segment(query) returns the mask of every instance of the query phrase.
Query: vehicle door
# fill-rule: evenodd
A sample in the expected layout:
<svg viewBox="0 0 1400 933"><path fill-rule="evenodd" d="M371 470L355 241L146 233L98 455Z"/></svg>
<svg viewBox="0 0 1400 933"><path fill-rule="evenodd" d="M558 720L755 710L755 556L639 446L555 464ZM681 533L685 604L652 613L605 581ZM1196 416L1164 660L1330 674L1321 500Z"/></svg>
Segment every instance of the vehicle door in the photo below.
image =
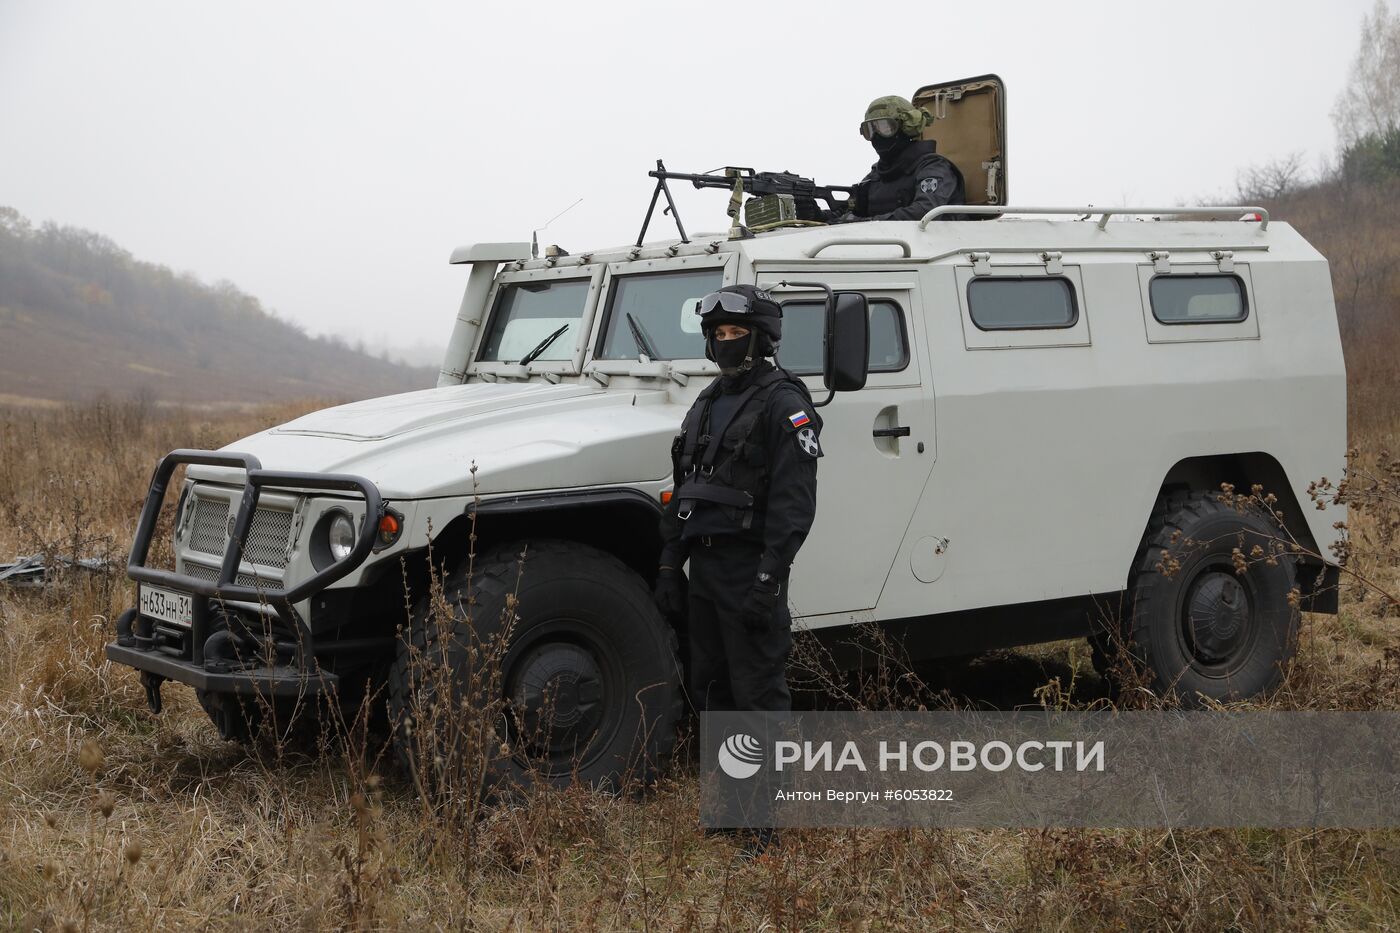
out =
<svg viewBox="0 0 1400 933"><path fill-rule="evenodd" d="M826 397L821 375L823 317L822 290L780 285L783 280L824 282L835 290L860 291L870 302L870 370L864 390L838 394L830 404L818 409L822 422L817 519L795 562L791 591L794 611L813 625L848 623L849 613L875 608L936 457L933 392L926 373L922 311L915 271L816 272L809 269L760 272L758 284L771 290L785 308L779 362L805 379L817 403Z"/></svg>

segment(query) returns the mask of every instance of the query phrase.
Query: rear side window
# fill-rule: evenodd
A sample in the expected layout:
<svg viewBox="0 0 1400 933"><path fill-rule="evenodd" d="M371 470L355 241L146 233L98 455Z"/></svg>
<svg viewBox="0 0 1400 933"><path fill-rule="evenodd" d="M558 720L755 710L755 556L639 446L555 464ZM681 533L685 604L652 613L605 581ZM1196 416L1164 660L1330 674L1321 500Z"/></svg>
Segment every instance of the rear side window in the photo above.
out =
<svg viewBox="0 0 1400 933"><path fill-rule="evenodd" d="M982 330L1005 330L1063 328L1073 327L1079 317L1072 286L1066 278L1042 276L1009 278L979 277L971 279L968 288L968 307L973 324Z"/></svg>
<svg viewBox="0 0 1400 933"><path fill-rule="evenodd" d="M804 375L821 374L823 365L824 301L790 301L783 304L783 334L778 357L780 363L795 374ZM901 371L908 365L908 348L904 320L900 307L892 301L877 299L869 302L869 343L868 371L873 373Z"/></svg>
<svg viewBox="0 0 1400 933"><path fill-rule="evenodd" d="M1243 283L1238 276L1226 274L1193 274L1189 275L1161 275L1152 277L1149 288L1151 309L1156 320L1164 324L1231 323L1246 320L1248 309Z"/></svg>

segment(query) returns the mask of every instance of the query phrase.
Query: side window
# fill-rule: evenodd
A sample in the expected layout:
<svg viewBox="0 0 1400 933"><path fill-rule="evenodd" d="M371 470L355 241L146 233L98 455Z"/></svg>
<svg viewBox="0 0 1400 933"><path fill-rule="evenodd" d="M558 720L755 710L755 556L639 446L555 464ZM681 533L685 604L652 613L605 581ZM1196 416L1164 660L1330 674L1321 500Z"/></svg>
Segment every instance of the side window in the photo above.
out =
<svg viewBox="0 0 1400 933"><path fill-rule="evenodd" d="M696 300L723 285L723 269L716 267L712 269L619 275L612 278L605 322L596 359L636 359L643 349L638 342L638 337L654 351L650 356L655 360L704 359L705 352L699 317L693 312Z"/></svg>
<svg viewBox="0 0 1400 933"><path fill-rule="evenodd" d="M1238 323L1248 316L1248 308L1243 283L1238 276L1230 274L1190 274L1186 275L1157 275L1152 278L1149 285L1149 297L1152 313L1158 322L1166 324Z"/></svg>
<svg viewBox="0 0 1400 933"><path fill-rule="evenodd" d="M1067 278L1055 276L1007 277L988 277L978 276L969 281L967 295L969 314L974 325L982 331L1069 328L1074 326L1079 316L1073 287Z"/></svg>
<svg viewBox="0 0 1400 933"><path fill-rule="evenodd" d="M780 345L778 359L784 367L799 375L821 374L823 361L824 303L820 301L790 301L783 304L783 338ZM887 298L869 301L869 332L870 336L869 371L873 373L902 371L908 365L909 359L907 336L903 313L899 305Z"/></svg>

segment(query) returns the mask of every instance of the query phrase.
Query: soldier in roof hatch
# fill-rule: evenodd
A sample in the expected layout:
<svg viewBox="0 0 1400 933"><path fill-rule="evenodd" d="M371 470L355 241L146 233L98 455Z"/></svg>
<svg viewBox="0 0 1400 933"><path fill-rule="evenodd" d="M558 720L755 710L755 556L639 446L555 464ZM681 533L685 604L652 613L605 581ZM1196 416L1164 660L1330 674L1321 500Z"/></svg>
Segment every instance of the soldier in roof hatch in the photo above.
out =
<svg viewBox="0 0 1400 933"><path fill-rule="evenodd" d="M844 213L824 211L821 219L834 223L874 220L918 220L935 207L966 203L963 177L952 161L936 153L934 141L920 138L925 127L932 122L932 116L900 96L885 96L872 101L860 126L861 135L869 141L879 157L865 178L855 186L851 210ZM944 215L941 219L958 219L957 215Z"/></svg>
<svg viewBox="0 0 1400 933"><path fill-rule="evenodd" d="M804 383L770 360L781 337L782 309L766 291L750 285L731 285L703 297L698 306L708 357L718 363L721 374L697 396L672 446L675 492L662 517L663 546L655 592L658 607L669 616L688 612L689 690L696 710L791 710L791 699L784 671L792 643L787 587L790 567L814 520L821 423ZM766 827L753 836L747 851L760 853L773 838ZM689 558L688 597L680 567Z"/></svg>

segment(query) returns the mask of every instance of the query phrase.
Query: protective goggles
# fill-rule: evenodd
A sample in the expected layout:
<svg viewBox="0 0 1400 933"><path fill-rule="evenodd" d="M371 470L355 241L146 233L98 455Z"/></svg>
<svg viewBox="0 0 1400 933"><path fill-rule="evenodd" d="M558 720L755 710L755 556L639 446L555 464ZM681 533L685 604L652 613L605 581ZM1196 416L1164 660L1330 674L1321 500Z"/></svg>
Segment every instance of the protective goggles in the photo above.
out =
<svg viewBox="0 0 1400 933"><path fill-rule="evenodd" d="M747 314L752 312L750 299L742 294L734 292L712 292L700 299L695 312L702 316L710 314L717 310L732 314Z"/></svg>
<svg viewBox="0 0 1400 933"><path fill-rule="evenodd" d="M867 140L871 140L876 135L883 137L893 136L899 128L899 121L893 118L880 118L863 122L860 127L860 133Z"/></svg>

